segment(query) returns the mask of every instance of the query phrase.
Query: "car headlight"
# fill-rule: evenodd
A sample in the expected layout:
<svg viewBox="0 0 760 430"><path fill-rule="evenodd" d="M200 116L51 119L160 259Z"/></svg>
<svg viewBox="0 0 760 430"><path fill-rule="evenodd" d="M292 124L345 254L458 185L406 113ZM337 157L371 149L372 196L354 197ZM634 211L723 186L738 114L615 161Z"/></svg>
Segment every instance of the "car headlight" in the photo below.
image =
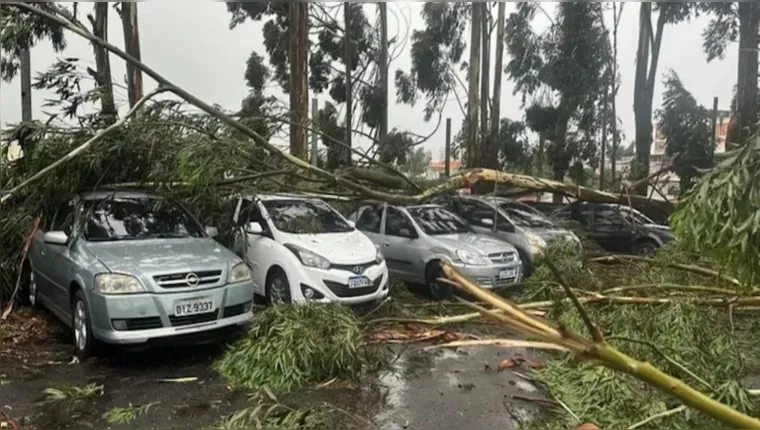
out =
<svg viewBox="0 0 760 430"><path fill-rule="evenodd" d="M543 251L548 246L545 240L539 236L532 233L526 233L526 237L528 244L537 249Z"/></svg>
<svg viewBox="0 0 760 430"><path fill-rule="evenodd" d="M237 283L247 281L251 279L251 274L250 269L244 261L235 265L230 272L228 278L228 283Z"/></svg>
<svg viewBox="0 0 760 430"><path fill-rule="evenodd" d="M145 292L145 289L139 280L133 276L124 274L106 273L95 275L94 284L95 291L104 294L129 294Z"/></svg>
<svg viewBox="0 0 760 430"><path fill-rule="evenodd" d="M298 257L300 261L304 266L322 269L327 271L330 267L330 262L325 258L317 254L294 245L288 244L286 247L290 250Z"/></svg>
<svg viewBox="0 0 760 430"><path fill-rule="evenodd" d="M381 248L379 245L375 245L376 249L376 261L375 259L376 264L380 264L385 260L381 250Z"/></svg>
<svg viewBox="0 0 760 430"><path fill-rule="evenodd" d="M455 253L459 259L466 264L471 265L488 265L492 262L485 256L479 253L465 250L459 250Z"/></svg>

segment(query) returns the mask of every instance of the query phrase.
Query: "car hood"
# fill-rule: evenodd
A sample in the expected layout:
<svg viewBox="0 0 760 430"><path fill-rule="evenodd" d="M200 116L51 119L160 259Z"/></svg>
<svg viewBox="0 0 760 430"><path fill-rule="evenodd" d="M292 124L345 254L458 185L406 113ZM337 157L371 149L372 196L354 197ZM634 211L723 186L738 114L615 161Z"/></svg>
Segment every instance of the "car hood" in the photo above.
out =
<svg viewBox="0 0 760 430"><path fill-rule="evenodd" d="M325 258L333 264L349 264L366 263L372 261L376 258L377 252L375 244L366 236L358 230L345 233L301 234L281 233L283 237L281 241L284 244L292 244L317 254Z"/></svg>
<svg viewBox="0 0 760 430"><path fill-rule="evenodd" d="M226 269L230 266L242 260L230 251L211 238L190 238L186 239L168 239L98 242L87 242L85 248L98 259L112 272L133 273L142 273L146 274L179 272L208 269Z"/></svg>
<svg viewBox="0 0 760 430"><path fill-rule="evenodd" d="M505 252L517 252L516 248L512 245L503 241L486 235L474 233L460 233L455 234L431 236L433 241L453 251L460 250L465 250L479 253L490 254Z"/></svg>
<svg viewBox="0 0 760 430"><path fill-rule="evenodd" d="M525 231L536 235L548 242L556 240L567 240L572 242L576 242L576 236L569 230L557 227L553 228L544 229L532 228L520 227Z"/></svg>

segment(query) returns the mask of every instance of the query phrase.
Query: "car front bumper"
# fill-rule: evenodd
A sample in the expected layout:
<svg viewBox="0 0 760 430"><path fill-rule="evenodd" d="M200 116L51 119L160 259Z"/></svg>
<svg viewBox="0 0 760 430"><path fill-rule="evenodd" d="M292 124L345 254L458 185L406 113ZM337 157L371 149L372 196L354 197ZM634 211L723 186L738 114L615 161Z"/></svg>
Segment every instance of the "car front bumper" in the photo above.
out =
<svg viewBox="0 0 760 430"><path fill-rule="evenodd" d="M183 336L248 324L252 321L253 283L249 281L190 292L133 294L120 296L114 295L91 294L90 302L93 336L103 342L117 344L138 344L162 338L177 336ZM208 312L177 317L174 308L176 302L194 299L205 299L213 302L213 310Z"/></svg>
<svg viewBox="0 0 760 430"><path fill-rule="evenodd" d="M475 266L463 264L454 264L454 266L460 273L479 285L484 288L489 289L497 289L509 287L520 283L523 275L522 262L503 265Z"/></svg>
<svg viewBox="0 0 760 430"><path fill-rule="evenodd" d="M309 301L323 303L337 302L348 305L356 305L381 300L387 297L389 292L389 276L385 261L369 267L360 275L345 270L333 269L325 270L302 266L290 271L287 276L291 287L291 298L293 303L301 303ZM348 287L349 279L356 276L363 276L369 278L371 286L352 289ZM319 293L322 297L316 298L307 298L304 294L307 288Z"/></svg>

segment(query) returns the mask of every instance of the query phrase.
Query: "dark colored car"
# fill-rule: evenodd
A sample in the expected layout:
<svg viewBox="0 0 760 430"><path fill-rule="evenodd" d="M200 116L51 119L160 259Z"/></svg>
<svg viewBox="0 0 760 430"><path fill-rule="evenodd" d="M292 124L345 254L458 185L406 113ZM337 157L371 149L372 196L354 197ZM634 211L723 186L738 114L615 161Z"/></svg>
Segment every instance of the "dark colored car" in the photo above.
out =
<svg viewBox="0 0 760 430"><path fill-rule="evenodd" d="M552 218L558 221L574 221L579 223L584 234L609 252L626 253L648 256L652 255L662 246L675 238L674 234L668 226L657 224L637 210L620 204L612 204L576 202L557 210L552 213Z"/></svg>

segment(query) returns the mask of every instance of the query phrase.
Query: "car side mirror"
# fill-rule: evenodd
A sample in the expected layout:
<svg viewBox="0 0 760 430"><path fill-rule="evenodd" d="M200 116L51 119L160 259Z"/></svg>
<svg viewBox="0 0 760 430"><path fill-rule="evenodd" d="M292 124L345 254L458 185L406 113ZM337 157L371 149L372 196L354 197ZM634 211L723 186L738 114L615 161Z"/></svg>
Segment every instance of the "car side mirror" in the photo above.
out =
<svg viewBox="0 0 760 430"><path fill-rule="evenodd" d="M213 238L217 237L219 233L218 228L211 226L206 226L205 229L206 234L210 237Z"/></svg>
<svg viewBox="0 0 760 430"><path fill-rule="evenodd" d="M481 224L485 227L493 227L494 224L493 219L489 218L484 218L480 220Z"/></svg>
<svg viewBox="0 0 760 430"><path fill-rule="evenodd" d="M253 234L257 235L262 233L263 231L262 226L257 222L251 222L247 225L246 229L246 233Z"/></svg>
<svg viewBox="0 0 760 430"><path fill-rule="evenodd" d="M515 233L516 230L514 225L510 223L501 223L498 228L503 231L510 233Z"/></svg>
<svg viewBox="0 0 760 430"><path fill-rule="evenodd" d="M44 242L49 244L56 245L64 245L68 242L68 237L66 233L62 231L50 231L45 233L44 238Z"/></svg>
<svg viewBox="0 0 760 430"><path fill-rule="evenodd" d="M351 220L347 220L348 225L353 228L356 228L356 224L355 222Z"/></svg>

